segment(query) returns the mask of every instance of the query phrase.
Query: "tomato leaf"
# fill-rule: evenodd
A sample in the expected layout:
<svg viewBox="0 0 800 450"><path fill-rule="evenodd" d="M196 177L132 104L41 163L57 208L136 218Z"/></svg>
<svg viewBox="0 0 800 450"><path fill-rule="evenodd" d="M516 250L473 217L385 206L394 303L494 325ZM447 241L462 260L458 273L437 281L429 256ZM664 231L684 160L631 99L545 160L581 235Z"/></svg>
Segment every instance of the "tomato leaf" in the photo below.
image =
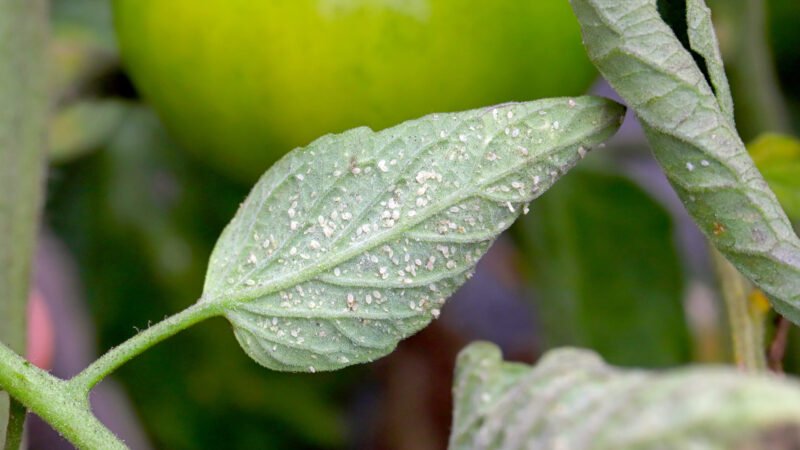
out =
<svg viewBox="0 0 800 450"><path fill-rule="evenodd" d="M721 64L703 3L699 0L688 3L687 24L695 30L689 31L691 46L705 58L717 96L690 54L660 17L654 0L570 0L582 27L585 45L591 59L613 87L637 114L656 157L685 206L703 232L738 270L768 294L774 309L800 325L800 242L774 194L756 168L734 126L728 101L727 85L721 73Z"/></svg>
<svg viewBox="0 0 800 450"><path fill-rule="evenodd" d="M800 442L800 385L795 381L776 377L748 375L733 368L711 367L694 367L663 372L624 370L607 365L592 351L568 348L547 352L534 367L516 363L503 362L498 347L488 343L475 343L465 349L458 357L454 387L455 409L449 448L453 450L490 448L495 450L560 448L571 449L685 449L709 450L726 448L744 449L795 448Z"/></svg>
<svg viewBox="0 0 800 450"><path fill-rule="evenodd" d="M733 101L730 88L724 68L718 41L714 32L710 9L706 6L703 0L686 0L687 13L687 32L691 48L703 58L710 82L718 102L720 110L735 128Z"/></svg>
<svg viewBox="0 0 800 450"><path fill-rule="evenodd" d="M468 278L478 260L500 232L508 228L527 205L574 165L589 149L616 131L624 108L608 100L584 97L509 104L458 113L432 115L378 132L363 127L338 135L329 135L287 155L262 177L220 238L211 257L202 300L216 306L228 318L243 349L260 364L278 370L307 371L330 370L375 359L389 353L399 340L414 333L439 314L444 300Z"/></svg>

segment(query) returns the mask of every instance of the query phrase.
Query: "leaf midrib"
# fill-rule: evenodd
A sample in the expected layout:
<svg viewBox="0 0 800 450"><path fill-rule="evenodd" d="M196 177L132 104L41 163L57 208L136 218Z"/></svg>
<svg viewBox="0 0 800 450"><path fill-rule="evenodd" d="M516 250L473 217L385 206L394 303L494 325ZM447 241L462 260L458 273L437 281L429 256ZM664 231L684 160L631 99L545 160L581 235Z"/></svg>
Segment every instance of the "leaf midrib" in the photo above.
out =
<svg viewBox="0 0 800 450"><path fill-rule="evenodd" d="M365 216L371 212L373 207L405 177L409 168L428 150L438 143L450 143L452 140L435 137L432 141L416 149L416 151L407 158L402 169L397 170L397 175L376 195L372 198L367 206L343 228L339 234L327 247L332 248L338 244L356 228L361 225ZM255 267L241 277L241 279L246 279L258 270L264 271L270 268L280 257L280 252L299 240L301 233L295 233L275 250L274 256L261 267ZM318 207L326 196L327 191L311 204L307 217L313 218L319 211ZM448 135L456 134L465 127L470 119L462 119L449 131ZM514 121L514 124L520 124L546 107L542 107L530 112ZM347 176L338 177L328 189L328 193L337 188ZM494 141L501 132L499 127L489 141L485 141L482 146L482 150L486 150L490 142ZM398 139L390 139L383 144L378 151L382 151ZM248 229L248 233L252 229L252 224Z"/></svg>
<svg viewBox="0 0 800 450"><path fill-rule="evenodd" d="M532 155L524 159L525 163L500 172L493 177L477 183L474 188L467 188L453 192L440 203L440 207L435 209L431 206L401 227L394 227L374 234L373 238L364 240L338 253L332 253L326 258L320 259L319 263L295 273L276 278L259 288L240 290L233 294L225 294L208 299L203 298L199 301L217 304L220 309L229 309L234 307L239 303L249 302L258 298L267 296L301 283L315 279L318 275L328 271L339 265L392 239L401 237L417 225L459 202L477 195L481 189L518 170L523 166L546 157L546 156L577 144L586 138L587 132L577 136L565 144L553 147L549 150L538 155ZM593 127L592 131L599 130L615 119L611 118L603 124L599 124ZM523 201L532 201L541 190L531 194ZM489 235L486 240L491 239L494 235Z"/></svg>

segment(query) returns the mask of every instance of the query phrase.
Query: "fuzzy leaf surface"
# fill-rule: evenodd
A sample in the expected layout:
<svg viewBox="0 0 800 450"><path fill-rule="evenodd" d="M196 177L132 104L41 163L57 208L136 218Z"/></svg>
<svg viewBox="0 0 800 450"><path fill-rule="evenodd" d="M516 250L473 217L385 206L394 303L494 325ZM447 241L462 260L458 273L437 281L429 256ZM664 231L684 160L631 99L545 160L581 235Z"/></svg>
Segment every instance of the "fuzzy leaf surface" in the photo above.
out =
<svg viewBox="0 0 800 450"><path fill-rule="evenodd" d="M722 58L711 17L711 12L703 0L687 0L686 4L687 12L687 32L690 44L693 50L703 58L707 72L721 111L735 127L733 101Z"/></svg>
<svg viewBox="0 0 800 450"><path fill-rule="evenodd" d="M719 99L692 57L658 13L656 0L570 0L581 25L585 45L591 59L614 88L635 112L642 124L655 156L687 209L703 232L738 270L768 294L775 309L795 323L800 323L800 242L780 204L751 159L733 124L728 103L727 84L723 78L713 33L702 2L690 1L687 13L691 46L705 58Z"/></svg>
<svg viewBox="0 0 800 450"><path fill-rule="evenodd" d="M438 315L444 302L470 275L475 265L498 234L510 226L532 200L549 187L591 148L615 132L625 108L608 100L584 97L509 104L458 113L432 115L375 133L366 127L320 138L305 148L294 150L264 174L222 234L211 257L201 302L210 302L228 318L243 349L260 364L277 370L298 371L330 370L375 359L389 353L400 340L418 331Z"/></svg>
<svg viewBox="0 0 800 450"><path fill-rule="evenodd" d="M608 365L596 354L590 351L568 348L547 352L534 367L516 363L502 362L499 348L490 343L474 343L458 356L454 390L455 403L454 420L449 449L454 450L490 449L499 450L575 449L598 450L625 450L690 449L699 450L796 448L800 443L800 384L793 380L743 374L733 368L711 367L694 367L663 372L619 369Z"/></svg>

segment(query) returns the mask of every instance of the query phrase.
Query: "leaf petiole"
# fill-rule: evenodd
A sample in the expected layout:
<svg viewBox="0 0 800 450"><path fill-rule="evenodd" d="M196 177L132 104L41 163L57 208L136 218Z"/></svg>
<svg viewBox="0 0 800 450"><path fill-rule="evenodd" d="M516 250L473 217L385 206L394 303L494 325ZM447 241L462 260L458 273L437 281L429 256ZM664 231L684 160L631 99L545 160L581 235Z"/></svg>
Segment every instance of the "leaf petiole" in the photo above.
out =
<svg viewBox="0 0 800 450"><path fill-rule="evenodd" d="M67 381L59 379L36 367L0 342L0 389L7 391L15 399L48 422L65 437L80 448L94 448L123 449L128 447L92 415L88 400L89 393L96 384L123 364L152 346L190 326L220 313L214 304L199 302L139 333L120 345L112 349L73 378Z"/></svg>
<svg viewBox="0 0 800 450"><path fill-rule="evenodd" d="M203 302L199 302L178 313L173 315L137 334L118 346L111 349L105 354L91 364L80 373L68 381L71 388L88 395L89 391L104 378L128 361L154 345L201 321L219 314L219 308L214 304Z"/></svg>

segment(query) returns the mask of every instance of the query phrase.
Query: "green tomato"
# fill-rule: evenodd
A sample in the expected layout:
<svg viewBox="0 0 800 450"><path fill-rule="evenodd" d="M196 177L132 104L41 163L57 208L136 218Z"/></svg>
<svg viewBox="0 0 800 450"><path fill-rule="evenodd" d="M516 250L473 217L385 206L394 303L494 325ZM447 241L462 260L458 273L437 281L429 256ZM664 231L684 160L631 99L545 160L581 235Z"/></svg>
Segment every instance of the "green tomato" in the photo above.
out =
<svg viewBox="0 0 800 450"><path fill-rule="evenodd" d="M137 88L157 111L174 137L187 149L219 169L248 181L257 176L285 153L320 136L364 125L379 129L432 112L460 110L509 101L522 101L548 96L581 94L596 75L581 46L579 29L566 0L114 0L114 17L123 61Z"/></svg>

